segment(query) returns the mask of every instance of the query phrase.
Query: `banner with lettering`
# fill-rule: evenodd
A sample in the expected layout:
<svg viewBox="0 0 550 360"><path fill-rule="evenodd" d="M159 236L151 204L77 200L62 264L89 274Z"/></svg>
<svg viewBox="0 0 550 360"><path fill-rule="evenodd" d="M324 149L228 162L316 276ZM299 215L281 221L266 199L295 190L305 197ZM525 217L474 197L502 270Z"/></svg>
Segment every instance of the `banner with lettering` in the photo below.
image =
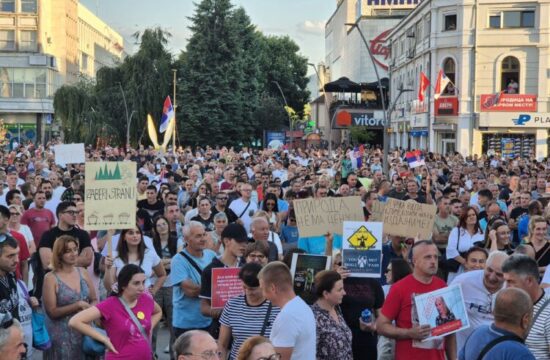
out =
<svg viewBox="0 0 550 360"><path fill-rule="evenodd" d="M136 223L137 188L136 179L137 168L135 162L86 162L85 183L85 216L85 222L84 226L86 230L95 230L126 229L134 227Z"/></svg>
<svg viewBox="0 0 550 360"><path fill-rule="evenodd" d="M212 268L211 287L211 309L223 309L228 300L233 297L238 296L244 293L242 282L239 277L240 268Z"/></svg>
<svg viewBox="0 0 550 360"><path fill-rule="evenodd" d="M436 205L422 204L412 200L405 201L389 198L384 206L383 227L384 234L407 237L415 237L419 235L420 239L430 239L432 235L436 212Z"/></svg>
<svg viewBox="0 0 550 360"><path fill-rule="evenodd" d="M351 277L364 277L381 278L382 248L382 230L383 224L380 222L355 222L345 221L343 227L343 231L342 264L350 274Z"/></svg>

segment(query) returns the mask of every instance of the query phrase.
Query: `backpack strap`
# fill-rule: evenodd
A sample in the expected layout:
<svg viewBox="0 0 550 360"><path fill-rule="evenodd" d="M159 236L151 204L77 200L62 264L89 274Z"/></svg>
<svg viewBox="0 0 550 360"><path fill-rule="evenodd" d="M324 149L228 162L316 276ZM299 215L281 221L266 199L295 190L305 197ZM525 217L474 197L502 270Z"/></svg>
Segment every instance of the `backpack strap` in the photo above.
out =
<svg viewBox="0 0 550 360"><path fill-rule="evenodd" d="M494 339L485 346L481 351L478 357L477 356L477 360L482 360L487 353L494 347L500 343L506 341L516 341L522 343L524 343L522 339L516 335L504 335Z"/></svg>

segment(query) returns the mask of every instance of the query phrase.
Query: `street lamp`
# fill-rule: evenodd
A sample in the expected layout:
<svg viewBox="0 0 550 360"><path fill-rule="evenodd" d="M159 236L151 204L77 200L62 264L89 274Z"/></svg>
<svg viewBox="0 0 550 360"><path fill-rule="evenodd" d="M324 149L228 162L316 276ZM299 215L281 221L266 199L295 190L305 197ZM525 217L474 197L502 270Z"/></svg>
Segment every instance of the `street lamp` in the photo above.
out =
<svg viewBox="0 0 550 360"><path fill-rule="evenodd" d="M330 119L328 134L329 136L329 143L328 147L329 153L329 158L331 157L332 153L332 120L330 115L330 111L329 107L327 103L327 98L325 90L325 85L322 81L316 65L312 63L308 63L309 66L313 67L322 90L322 92L324 99L325 107L327 114L327 119Z"/></svg>
<svg viewBox="0 0 550 360"><path fill-rule="evenodd" d="M381 98L383 113L384 126L383 129L383 147L384 153L383 170L385 174L389 176L389 143L388 132L389 126L386 109L385 98L376 62L365 37L363 33L359 27L357 23L346 23L345 26L350 26L357 29L367 50L373 66L378 83L378 87Z"/></svg>
<svg viewBox="0 0 550 360"><path fill-rule="evenodd" d="M274 81L270 81L276 85L282 97L286 108L285 107L285 112L286 112L289 119L289 125L291 137L291 142L290 140L289 148L292 149L293 131L293 127L292 120L288 111L287 112L288 104L285 97L281 87L280 86L278 82L273 80Z"/></svg>
<svg viewBox="0 0 550 360"><path fill-rule="evenodd" d="M128 113L128 109L124 91L120 82L118 82L119 87L121 91L123 97L123 101L125 109L127 130L126 133L126 148L128 149L130 146L130 129L131 121L132 117L135 112L134 110L129 117Z"/></svg>

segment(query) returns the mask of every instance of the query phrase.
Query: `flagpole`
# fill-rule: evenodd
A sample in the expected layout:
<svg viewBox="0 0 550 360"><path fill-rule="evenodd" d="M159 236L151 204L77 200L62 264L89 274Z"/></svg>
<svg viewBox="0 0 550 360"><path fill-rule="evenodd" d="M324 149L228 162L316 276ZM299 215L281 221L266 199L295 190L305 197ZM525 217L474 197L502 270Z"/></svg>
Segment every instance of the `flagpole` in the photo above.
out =
<svg viewBox="0 0 550 360"><path fill-rule="evenodd" d="M172 136L173 148L173 152L175 156L176 152L176 135L177 131L176 112L176 77L177 69L172 69L173 75L173 101L174 115L173 119L174 123L174 127Z"/></svg>

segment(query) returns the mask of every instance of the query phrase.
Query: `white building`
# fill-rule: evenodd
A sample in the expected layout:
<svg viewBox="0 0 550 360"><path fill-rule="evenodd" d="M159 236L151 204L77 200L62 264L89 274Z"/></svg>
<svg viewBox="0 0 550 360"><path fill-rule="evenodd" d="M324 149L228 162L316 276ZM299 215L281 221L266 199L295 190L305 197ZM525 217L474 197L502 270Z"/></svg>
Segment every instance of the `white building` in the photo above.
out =
<svg viewBox="0 0 550 360"><path fill-rule="evenodd" d="M441 152L457 151L464 155L490 153L543 157L548 156L548 131L550 127L549 81L550 63L550 0L517 0L513 2L500 0L425 0L393 29L389 36L392 51L390 71L392 101L396 101L396 110L392 114L392 145ZM454 84L445 89L442 96L434 100L434 90L440 68ZM427 90L425 103L420 103L417 99L421 71L430 79L431 85ZM400 94L400 89L411 90Z"/></svg>

